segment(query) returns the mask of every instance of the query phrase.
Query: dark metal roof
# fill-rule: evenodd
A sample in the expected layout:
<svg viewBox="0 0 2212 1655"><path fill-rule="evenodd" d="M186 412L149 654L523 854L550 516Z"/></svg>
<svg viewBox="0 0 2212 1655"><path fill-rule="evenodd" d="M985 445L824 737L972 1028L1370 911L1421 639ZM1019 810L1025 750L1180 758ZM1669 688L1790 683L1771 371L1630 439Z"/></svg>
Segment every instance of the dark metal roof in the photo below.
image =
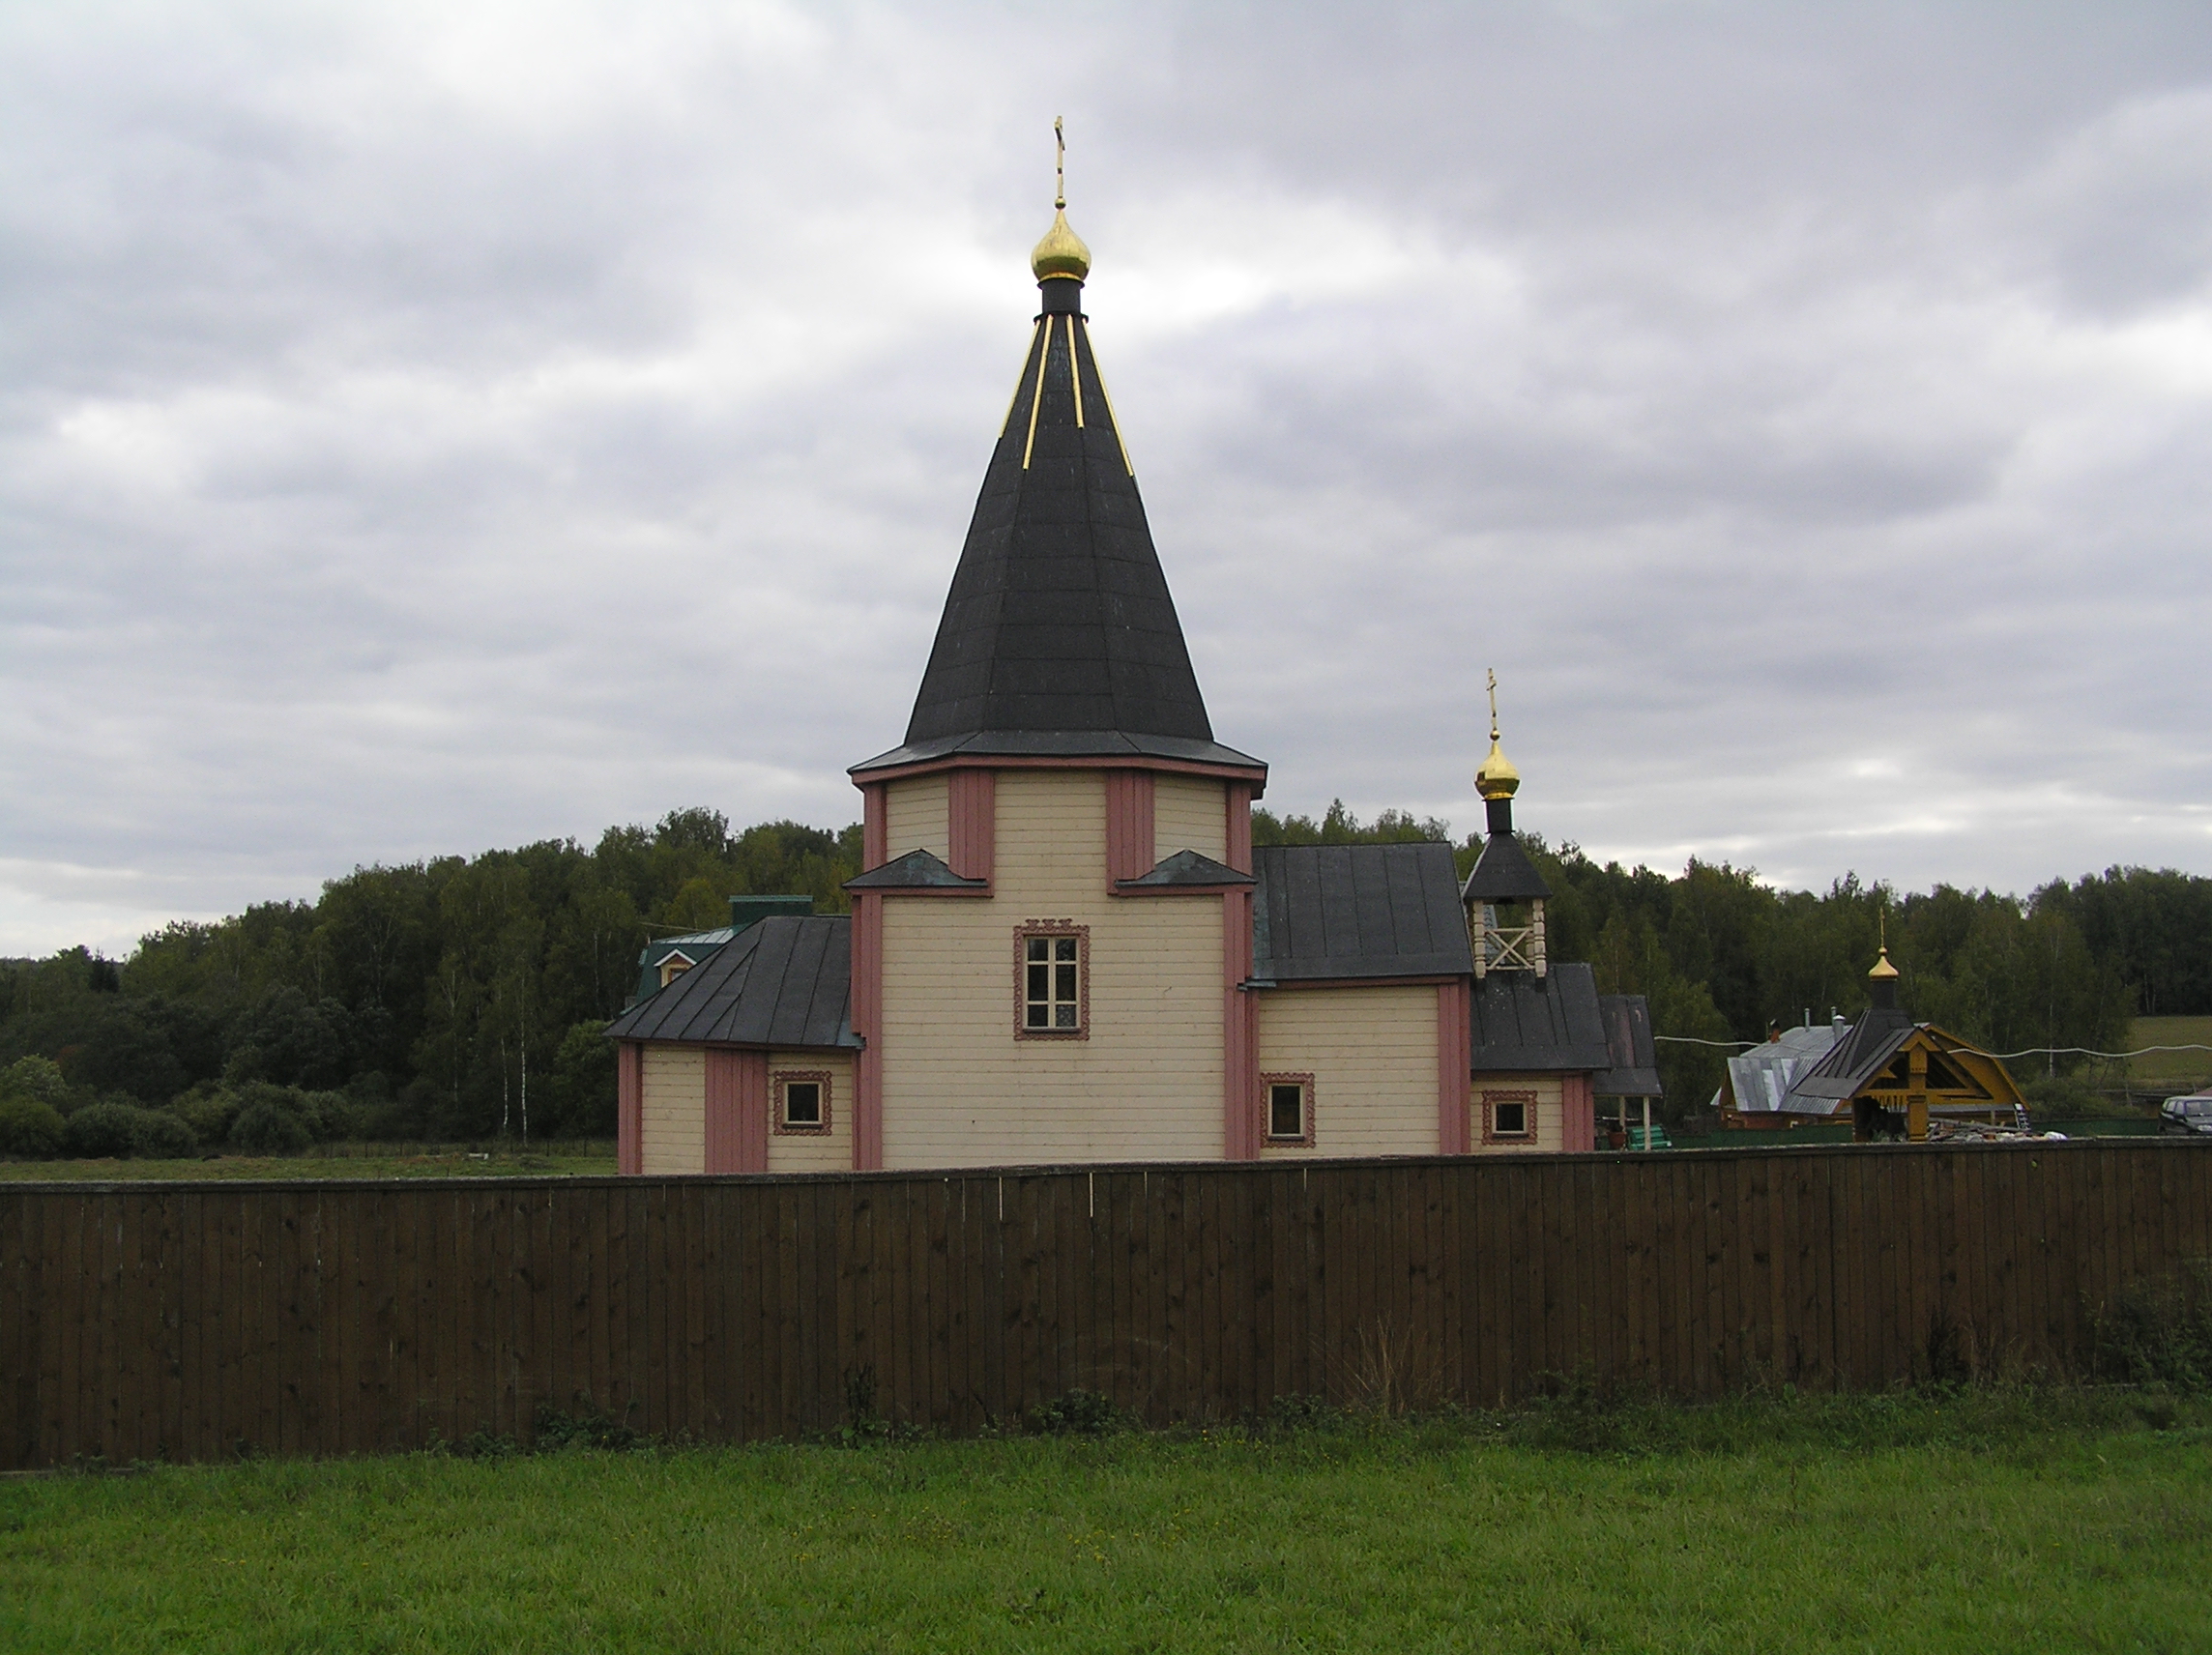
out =
<svg viewBox="0 0 2212 1655"><path fill-rule="evenodd" d="M1820 1060L1801 1074L1781 1105L1785 1113L1833 1114L1839 1104L1853 1097L1886 1066L1916 1027L1906 1012L1897 1007L1868 1006Z"/></svg>
<svg viewBox="0 0 2212 1655"><path fill-rule="evenodd" d="M1254 905L1254 978L1261 981L1471 974L1473 962L1464 913L1458 898L1451 846L1427 842L1389 845L1265 847L1253 852L1259 886Z"/></svg>
<svg viewBox="0 0 2212 1655"><path fill-rule="evenodd" d="M1511 830L1490 834L1462 891L1463 901L1515 902L1548 898L1550 890Z"/></svg>
<svg viewBox="0 0 2212 1655"><path fill-rule="evenodd" d="M696 967L619 1017L605 1031L611 1038L803 1048L857 1047L850 1024L850 918L846 916L779 916L763 919Z"/></svg>
<svg viewBox="0 0 2212 1655"><path fill-rule="evenodd" d="M1257 761L1215 743L1178 618L1074 296L1055 295L1032 340L1009 415L990 460L903 745L855 768L861 770L927 761L950 753L1071 755L1131 752L1249 767ZM1181 744L1179 752L1155 752L1162 740Z"/></svg>
<svg viewBox="0 0 2212 1655"><path fill-rule="evenodd" d="M1662 1096L1662 1089L1657 1072L1655 1047L1647 998L1641 995L1600 995L1599 1011L1613 1066L1592 1076L1592 1092L1605 1096Z"/></svg>
<svg viewBox="0 0 2212 1655"><path fill-rule="evenodd" d="M1211 887L1255 885L1255 876L1242 873L1187 849L1177 852L1160 861L1144 875L1118 881L1117 888L1134 890L1171 889L1189 886Z"/></svg>
<svg viewBox="0 0 2212 1655"><path fill-rule="evenodd" d="M958 875L943 860L927 850L916 849L844 883L844 888L851 890L935 889L986 889L989 882L983 879Z"/></svg>
<svg viewBox="0 0 2212 1655"><path fill-rule="evenodd" d="M1471 1010L1472 1070L1478 1073L1547 1072L1601 1072L1615 1067L1590 965L1580 963L1554 963L1543 979L1528 972L1493 973L1475 985Z"/></svg>

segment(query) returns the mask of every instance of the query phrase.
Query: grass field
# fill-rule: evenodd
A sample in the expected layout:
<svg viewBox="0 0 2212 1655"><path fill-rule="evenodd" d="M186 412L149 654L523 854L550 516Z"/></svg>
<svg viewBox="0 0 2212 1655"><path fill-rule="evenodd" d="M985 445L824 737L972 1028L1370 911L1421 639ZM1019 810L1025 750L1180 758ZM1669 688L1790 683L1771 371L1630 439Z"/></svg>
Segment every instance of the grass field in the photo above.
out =
<svg viewBox="0 0 2212 1655"><path fill-rule="evenodd" d="M0 1647L45 1650L2202 1650L2212 1646L2212 1408L2117 1393L1767 1400L1695 1411L1587 1411L1347 1427L1259 1440L1240 1433L875 1445L243 1465L0 1482Z"/></svg>
<svg viewBox="0 0 2212 1655"><path fill-rule="evenodd" d="M2167 1094L2196 1090L2212 1082L2212 1051L2157 1053L2133 1060L2127 1065L2127 1082L2132 1089ZM2153 1045L2212 1045L2212 1017L2158 1017L2136 1019L2131 1027L2128 1046L2131 1051Z"/></svg>
<svg viewBox="0 0 2212 1655"><path fill-rule="evenodd" d="M0 1161L0 1181L115 1181L138 1179L257 1179L521 1176L614 1175L617 1169L613 1145L590 1142L557 1143L525 1150L510 1147L329 1145L294 1157L259 1157L232 1154L167 1160L125 1159Z"/></svg>

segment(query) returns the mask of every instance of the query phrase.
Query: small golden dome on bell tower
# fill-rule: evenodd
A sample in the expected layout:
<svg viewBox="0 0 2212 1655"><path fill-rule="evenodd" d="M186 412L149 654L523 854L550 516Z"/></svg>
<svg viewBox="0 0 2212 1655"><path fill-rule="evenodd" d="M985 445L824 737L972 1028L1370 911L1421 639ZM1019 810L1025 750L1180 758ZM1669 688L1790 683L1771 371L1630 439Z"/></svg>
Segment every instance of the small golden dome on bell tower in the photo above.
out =
<svg viewBox="0 0 2212 1655"><path fill-rule="evenodd" d="M1491 715L1491 744L1489 753L1473 777L1479 795L1487 801L1509 799L1516 794L1521 781L1520 772L1502 751L1498 721L1495 670L1488 677Z"/></svg>
<svg viewBox="0 0 2212 1655"><path fill-rule="evenodd" d="M1062 118L1056 117L1056 213L1054 222L1032 252L1032 271L1039 281L1056 278L1086 280L1091 265L1091 250L1067 223L1064 209L1064 141Z"/></svg>

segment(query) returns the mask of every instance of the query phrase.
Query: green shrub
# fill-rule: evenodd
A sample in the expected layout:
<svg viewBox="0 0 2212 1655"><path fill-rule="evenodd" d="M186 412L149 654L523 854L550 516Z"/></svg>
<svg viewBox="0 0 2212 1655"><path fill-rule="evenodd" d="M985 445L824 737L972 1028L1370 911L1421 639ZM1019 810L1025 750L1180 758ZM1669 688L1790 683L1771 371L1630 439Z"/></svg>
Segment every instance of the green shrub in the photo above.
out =
<svg viewBox="0 0 2212 1655"><path fill-rule="evenodd" d="M175 1158L195 1152L198 1138L181 1118L168 1113L111 1100L89 1104L66 1118L63 1143L70 1154L79 1158Z"/></svg>
<svg viewBox="0 0 2212 1655"><path fill-rule="evenodd" d="M294 1108L316 1143L325 1143L356 1137L357 1121L367 1112L341 1091L296 1091Z"/></svg>
<svg viewBox="0 0 2212 1655"><path fill-rule="evenodd" d="M225 1143L246 1102L237 1091L210 1083L203 1083L177 1098L171 1107L174 1114L193 1131L201 1145L214 1146Z"/></svg>
<svg viewBox="0 0 2212 1655"><path fill-rule="evenodd" d="M314 1141L312 1132L300 1116L276 1100L260 1096L243 1108L230 1130L230 1143L250 1153L266 1155L291 1155L303 1151Z"/></svg>
<svg viewBox="0 0 2212 1655"><path fill-rule="evenodd" d="M15 1159L47 1159L59 1153L63 1147L66 1122L61 1115L47 1104L29 1097L18 1095L0 1097L0 1156Z"/></svg>
<svg viewBox="0 0 2212 1655"><path fill-rule="evenodd" d="M0 1098L19 1098L43 1104L58 1114L67 1115L77 1100L72 1096L72 1089L59 1065L47 1058L27 1055L0 1070Z"/></svg>

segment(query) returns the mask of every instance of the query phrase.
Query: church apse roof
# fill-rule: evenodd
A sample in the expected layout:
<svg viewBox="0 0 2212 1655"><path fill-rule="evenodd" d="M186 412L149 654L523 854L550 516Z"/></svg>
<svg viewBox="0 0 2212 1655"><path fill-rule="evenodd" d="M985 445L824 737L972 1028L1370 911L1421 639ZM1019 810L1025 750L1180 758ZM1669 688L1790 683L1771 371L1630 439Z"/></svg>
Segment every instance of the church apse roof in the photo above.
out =
<svg viewBox="0 0 2212 1655"><path fill-rule="evenodd" d="M1135 479L1089 336L1076 263L1053 250L1065 221L1060 219L1036 257L1043 302L1007 414L992 454L902 745L853 768L856 775L964 755L1025 757L1150 757L1264 771L1261 761L1215 741Z"/></svg>

